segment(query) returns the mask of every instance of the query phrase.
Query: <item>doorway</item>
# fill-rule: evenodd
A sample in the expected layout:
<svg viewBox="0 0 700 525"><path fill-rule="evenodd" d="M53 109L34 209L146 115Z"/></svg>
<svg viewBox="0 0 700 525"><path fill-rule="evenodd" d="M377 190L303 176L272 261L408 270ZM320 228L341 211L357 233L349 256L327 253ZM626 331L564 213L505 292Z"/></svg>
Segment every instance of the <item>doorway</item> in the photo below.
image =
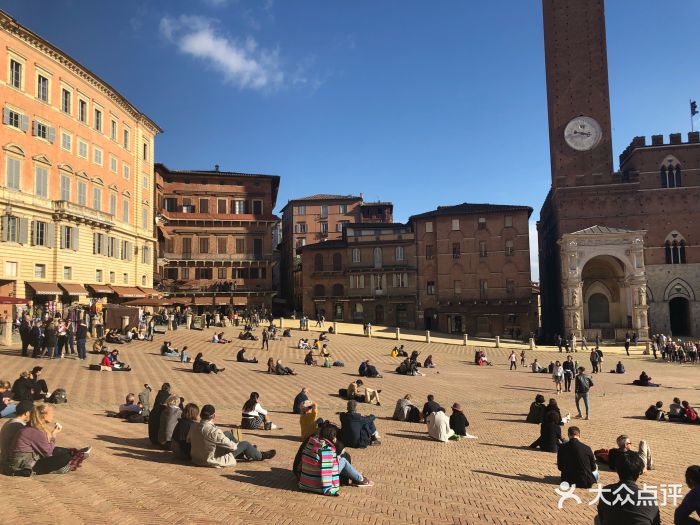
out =
<svg viewBox="0 0 700 525"><path fill-rule="evenodd" d="M375 310L375 324L383 324L384 322L384 306L382 305L376 305Z"/></svg>
<svg viewBox="0 0 700 525"><path fill-rule="evenodd" d="M669 305L669 309L671 332L673 336L690 335L690 326L689 303L687 299L681 297L677 297L670 300Z"/></svg>

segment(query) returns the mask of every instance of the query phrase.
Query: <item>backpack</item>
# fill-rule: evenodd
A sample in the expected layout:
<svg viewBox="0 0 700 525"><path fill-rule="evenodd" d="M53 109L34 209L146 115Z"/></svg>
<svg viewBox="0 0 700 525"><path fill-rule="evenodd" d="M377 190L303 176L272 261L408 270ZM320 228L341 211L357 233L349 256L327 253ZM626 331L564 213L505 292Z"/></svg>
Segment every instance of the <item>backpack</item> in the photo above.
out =
<svg viewBox="0 0 700 525"><path fill-rule="evenodd" d="M337 360L339 361L335 361L332 366L337 367L345 367L344 362Z"/></svg>
<svg viewBox="0 0 700 525"><path fill-rule="evenodd" d="M409 408L406 418L406 421L411 422L420 422L421 415L419 410L418 407L411 405Z"/></svg>
<svg viewBox="0 0 700 525"><path fill-rule="evenodd" d="M332 496L337 495L340 489L339 469L338 460L335 449L325 440L317 436L311 436L308 441L302 453L301 464L301 470L298 485L301 490Z"/></svg>
<svg viewBox="0 0 700 525"><path fill-rule="evenodd" d="M58 404L67 403L67 395L65 389L59 388L54 391L49 398L47 402Z"/></svg>

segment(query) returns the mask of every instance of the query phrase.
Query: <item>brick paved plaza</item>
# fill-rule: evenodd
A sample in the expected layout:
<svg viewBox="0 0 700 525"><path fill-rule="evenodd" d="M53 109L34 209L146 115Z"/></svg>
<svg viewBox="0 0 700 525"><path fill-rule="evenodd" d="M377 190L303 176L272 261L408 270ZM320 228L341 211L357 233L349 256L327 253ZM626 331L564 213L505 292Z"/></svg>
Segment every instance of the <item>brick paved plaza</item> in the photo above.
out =
<svg viewBox="0 0 700 525"><path fill-rule="evenodd" d="M407 343L408 350L419 349L422 358L431 352L438 366L424 377L400 376L392 373L397 361L388 354L394 341L345 335L331 336L330 350L348 366L329 369L302 366L303 351L291 347L299 337L271 342L269 354L300 371L298 376L270 376L264 372L268 352L259 350L257 341L244 344L262 363L244 364L234 362L240 344L216 345L207 342L213 331L178 331L167 335L179 348L184 344L227 370L219 375L196 375L174 358L162 358L157 351L166 336L158 335L155 341L121 345L121 356L135 369L130 373L91 372L86 365L74 359L32 361L17 356L17 352L4 348L0 356L1 375L13 381L21 370L41 363L50 388L66 387L70 403L57 407L57 418L65 427L58 440L62 446L93 446L93 454L78 472L59 477L5 478L3 522L54 523L350 523L592 523L596 511L586 504L594 495L582 490L583 505L567 502L565 510L556 510L558 477L554 455L524 448L538 435L538 426L523 422L529 405L538 391L548 397L554 392L550 376L525 370L507 371L507 349L487 349L494 366L481 368L472 364L473 348L437 343ZM698 404L698 368L652 362L644 356L619 357L621 349L606 350L606 371L621 357L629 371L624 377L605 373L594 377L591 421L579 421L583 441L594 449L613 446L617 434L628 433L634 441L645 437L652 447L657 467L643 476L648 484L682 483L686 465L699 462L697 427L647 421L641 416L649 404L661 398L668 405L674 395ZM104 416L106 410L114 410L127 392L137 392L146 381L157 390L165 380L171 383L173 392L199 404L215 403L220 426L239 423L241 406L253 389L261 393L261 401L281 428L271 432L253 431L244 434L261 449L277 448L278 455L271 461L239 464L231 469L205 469L179 463L169 453L152 448L147 438L147 426ZM290 466L300 441L298 418L290 413L293 396L305 385L319 403L322 417L337 421L335 413L345 408L336 391L354 379L360 358L371 358L386 377L365 382L382 390L382 407L360 405L377 416L383 446L352 451L353 463L377 485L372 489L344 488L337 499L298 492ZM423 425L390 421L395 401L409 391L421 405L431 392L444 407L460 401L478 439L443 444L427 440ZM658 389L628 386L643 368L664 386ZM534 354L544 364L559 356L547 349L528 352L528 364ZM575 412L573 394L561 395L562 412ZM603 483L617 482L616 475L601 467ZM672 523L672 508L661 508L663 523ZM88 364L99 359L89 354ZM580 360L588 364L585 352Z"/></svg>

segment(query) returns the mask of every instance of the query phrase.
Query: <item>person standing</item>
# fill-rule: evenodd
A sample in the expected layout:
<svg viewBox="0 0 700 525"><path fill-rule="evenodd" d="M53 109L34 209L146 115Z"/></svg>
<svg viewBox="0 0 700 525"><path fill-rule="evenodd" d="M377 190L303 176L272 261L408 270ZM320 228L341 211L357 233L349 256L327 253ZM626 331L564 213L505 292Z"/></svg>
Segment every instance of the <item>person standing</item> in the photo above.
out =
<svg viewBox="0 0 700 525"><path fill-rule="evenodd" d="M564 392L571 392L571 383L573 378L575 374L575 365L571 356L567 356L567 360L563 362L562 366L564 375Z"/></svg>
<svg viewBox="0 0 700 525"><path fill-rule="evenodd" d="M514 368L517 372L517 358L514 350L512 350L509 357L510 366L509 370L513 370Z"/></svg>
<svg viewBox="0 0 700 525"><path fill-rule="evenodd" d="M576 417L578 419L582 418L582 415L580 407L580 400L583 399L586 412L585 420L589 420L589 396L590 388L594 385L592 379L588 376L584 374L585 370L584 367L579 367L575 379L575 402L578 413Z"/></svg>
<svg viewBox="0 0 700 525"><path fill-rule="evenodd" d="M525 350L522 350L520 354L520 365L523 367L527 366L526 365L526 355Z"/></svg>
<svg viewBox="0 0 700 525"><path fill-rule="evenodd" d="M560 362L556 360L552 373L553 381L555 384L557 394L561 394L562 390L562 384L564 377L564 371L562 366Z"/></svg>
<svg viewBox="0 0 700 525"><path fill-rule="evenodd" d="M592 372L593 374L598 373L600 357L596 349L590 352L590 360L592 367Z"/></svg>
<svg viewBox="0 0 700 525"><path fill-rule="evenodd" d="M587 352L589 349L587 345L587 340L585 336L586 335L582 335L581 342L581 348L586 350Z"/></svg>
<svg viewBox="0 0 700 525"><path fill-rule="evenodd" d="M88 333L88 329L86 323L84 319L79 321L76 333L76 342L77 346L78 356L80 360L86 360L86 341Z"/></svg>
<svg viewBox="0 0 700 525"><path fill-rule="evenodd" d="M627 333L625 337L625 341L624 345L627 356L630 356L629 351L631 339L630 338L629 333Z"/></svg>
<svg viewBox="0 0 700 525"><path fill-rule="evenodd" d="M559 352L562 353L563 349L563 341L561 335L557 335L556 338L556 342Z"/></svg>
<svg viewBox="0 0 700 525"><path fill-rule="evenodd" d="M267 329L263 329L262 334L261 340L262 344L261 349L267 349L269 352L269 333Z"/></svg>
<svg viewBox="0 0 700 525"><path fill-rule="evenodd" d="M27 319L23 316L20 323L19 328L19 332L21 340L22 346L21 355L27 358L28 354L28 347L30 344L30 336L31 328Z"/></svg>

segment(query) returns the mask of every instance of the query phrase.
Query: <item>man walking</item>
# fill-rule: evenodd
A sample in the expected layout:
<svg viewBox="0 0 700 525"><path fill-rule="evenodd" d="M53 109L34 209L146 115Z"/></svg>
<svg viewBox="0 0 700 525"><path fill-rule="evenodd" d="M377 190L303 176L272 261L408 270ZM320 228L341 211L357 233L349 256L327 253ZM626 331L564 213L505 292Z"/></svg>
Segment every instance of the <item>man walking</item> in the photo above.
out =
<svg viewBox="0 0 700 525"><path fill-rule="evenodd" d="M509 357L510 365L509 371L515 369L517 372L517 358L514 350L512 350Z"/></svg>
<svg viewBox="0 0 700 525"><path fill-rule="evenodd" d="M585 419L589 420L589 394L590 388L594 385L591 378L584 374L585 370L584 367L579 367L575 379L575 402L578 413L578 415L574 417L578 419L582 418L582 413L580 407L580 400L583 399L586 412Z"/></svg>
<svg viewBox="0 0 700 525"><path fill-rule="evenodd" d="M265 349L269 350L269 333L267 329L263 329L262 334L262 344L261 349Z"/></svg>
<svg viewBox="0 0 700 525"><path fill-rule="evenodd" d="M629 333L627 333L625 337L625 343L624 345L627 356L630 356L629 351L631 339L630 338Z"/></svg>

